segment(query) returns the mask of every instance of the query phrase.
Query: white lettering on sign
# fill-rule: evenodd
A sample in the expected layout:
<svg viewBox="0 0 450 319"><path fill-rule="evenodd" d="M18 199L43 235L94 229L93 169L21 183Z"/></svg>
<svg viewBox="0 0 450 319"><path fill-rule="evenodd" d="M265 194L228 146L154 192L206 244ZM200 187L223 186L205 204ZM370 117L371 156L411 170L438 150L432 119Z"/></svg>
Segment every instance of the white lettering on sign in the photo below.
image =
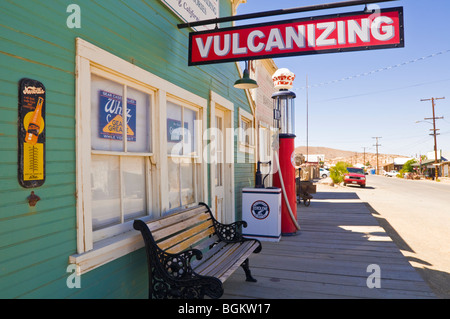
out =
<svg viewBox="0 0 450 319"><path fill-rule="evenodd" d="M213 19L219 17L219 0L161 0L161 2L167 6L171 10L184 22L192 22L210 19ZM211 25L207 26L199 26L192 29L198 31L209 30L213 29L216 25Z"/></svg>
<svg viewBox="0 0 450 319"><path fill-rule="evenodd" d="M316 43L317 46L322 46L335 45L337 41L335 38L328 38L335 29L336 27L336 22L326 22L322 23L318 23L317 25L317 29L325 31L317 38Z"/></svg>
<svg viewBox="0 0 450 319"><path fill-rule="evenodd" d="M251 51L256 53L262 51L264 48L264 44L260 42L257 44L255 44L255 39L257 36L260 40L261 39L265 37L264 33L258 30L254 30L256 31L252 31L249 36L247 41L247 45L250 50Z"/></svg>
<svg viewBox="0 0 450 319"><path fill-rule="evenodd" d="M24 91L23 89L23 94L44 94L45 92L45 90L44 89L40 87L30 86L25 86Z"/></svg>
<svg viewBox="0 0 450 319"><path fill-rule="evenodd" d="M382 41L387 41L393 38L395 34L395 31L393 26L391 25L395 22L390 18L381 16L374 19L372 25L371 30L373 35L375 39Z"/></svg>
<svg viewBox="0 0 450 319"><path fill-rule="evenodd" d="M336 52L375 48L404 47L403 30L403 12L401 8L395 8L382 11L376 15L357 13L352 13L323 18L291 20L278 23L272 23L234 28L228 28L190 34L190 65L256 59L294 55Z"/></svg>

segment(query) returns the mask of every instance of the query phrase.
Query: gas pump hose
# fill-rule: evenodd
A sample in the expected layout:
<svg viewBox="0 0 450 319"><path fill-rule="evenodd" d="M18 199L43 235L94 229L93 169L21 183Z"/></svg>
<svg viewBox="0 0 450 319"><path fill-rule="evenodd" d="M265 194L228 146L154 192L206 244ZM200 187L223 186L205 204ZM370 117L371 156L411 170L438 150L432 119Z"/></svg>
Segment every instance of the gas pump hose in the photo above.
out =
<svg viewBox="0 0 450 319"><path fill-rule="evenodd" d="M300 230L300 227L292 211L291 206L287 197L287 196L282 175L280 168L278 153L276 150L274 156L277 164L278 172L282 189L283 196L290 216L292 221L297 229L298 230Z"/></svg>

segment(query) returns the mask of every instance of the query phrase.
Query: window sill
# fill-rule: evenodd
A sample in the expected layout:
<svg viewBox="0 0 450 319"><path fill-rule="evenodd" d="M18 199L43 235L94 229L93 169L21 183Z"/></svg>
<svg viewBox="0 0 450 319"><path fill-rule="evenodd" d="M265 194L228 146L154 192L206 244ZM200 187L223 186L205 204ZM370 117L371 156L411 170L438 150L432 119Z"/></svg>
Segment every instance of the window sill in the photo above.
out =
<svg viewBox="0 0 450 319"><path fill-rule="evenodd" d="M141 248L144 247L144 243L141 234L135 230L132 230L125 233L106 239L100 241L94 244L94 248L86 253L76 254L69 256L69 264L77 264L77 275L82 275L92 270L108 263L114 260L124 256Z"/></svg>

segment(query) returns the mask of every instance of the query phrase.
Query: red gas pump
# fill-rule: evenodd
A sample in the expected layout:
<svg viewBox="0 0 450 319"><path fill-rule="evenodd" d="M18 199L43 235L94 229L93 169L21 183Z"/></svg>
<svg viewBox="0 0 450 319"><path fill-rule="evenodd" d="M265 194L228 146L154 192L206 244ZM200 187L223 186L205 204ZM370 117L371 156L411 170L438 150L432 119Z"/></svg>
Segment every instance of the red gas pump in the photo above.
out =
<svg viewBox="0 0 450 319"><path fill-rule="evenodd" d="M278 145L275 144L274 151L275 163L274 167L276 171L273 178L273 185L282 189L281 232L283 236L295 235L300 228L297 222L297 205L295 175L295 148L294 144L295 136L294 101L296 94L288 90L292 87L295 75L286 69L279 69L273 76L274 85L279 91L272 95L274 106L274 127L278 133L274 140L276 143L278 138Z"/></svg>

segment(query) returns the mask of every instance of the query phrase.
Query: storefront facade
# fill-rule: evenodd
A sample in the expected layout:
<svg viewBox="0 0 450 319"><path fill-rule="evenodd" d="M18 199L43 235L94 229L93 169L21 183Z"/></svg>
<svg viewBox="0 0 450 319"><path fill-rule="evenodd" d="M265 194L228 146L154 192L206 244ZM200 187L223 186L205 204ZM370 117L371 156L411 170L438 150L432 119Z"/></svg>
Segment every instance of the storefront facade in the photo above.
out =
<svg viewBox="0 0 450 319"><path fill-rule="evenodd" d="M210 205L218 219L224 222L231 222L241 217L241 189L254 184L254 137L249 129L254 127L254 112L248 92L232 87L241 74L236 62L196 67L187 67L189 29L178 30L177 24L181 22L168 1L110 1L104 2L78 1L76 6L63 2L40 2L27 0L18 2L3 2L0 6L4 18L1 26L2 44L0 51L0 104L1 175L0 260L0 296L4 298L139 298L147 296L147 266L140 236L131 227L134 218L151 220L202 201ZM45 87L45 179L40 187L25 188L18 183L18 144L17 113L19 81L24 78L40 81ZM232 15L240 1L206 1L222 16ZM41 199L32 207L27 200L32 191ZM184 1L184 6L193 5L195 1Z"/></svg>

